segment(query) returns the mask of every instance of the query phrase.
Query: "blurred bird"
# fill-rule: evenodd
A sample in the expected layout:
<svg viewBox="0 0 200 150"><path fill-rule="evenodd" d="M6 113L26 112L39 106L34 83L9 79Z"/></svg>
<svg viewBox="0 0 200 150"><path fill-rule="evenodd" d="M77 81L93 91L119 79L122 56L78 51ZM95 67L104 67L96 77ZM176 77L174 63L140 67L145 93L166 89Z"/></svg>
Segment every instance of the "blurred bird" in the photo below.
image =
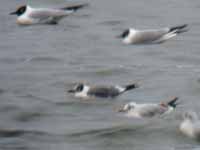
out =
<svg viewBox="0 0 200 150"><path fill-rule="evenodd" d="M123 39L123 42L127 44L153 44L165 42L167 40L181 33L188 31L187 27L188 25L186 24L181 25L172 27L168 27L159 29L153 29L143 30L139 30L132 28L127 29L119 36L118 37Z"/></svg>
<svg viewBox="0 0 200 150"><path fill-rule="evenodd" d="M119 85L113 86L91 86L81 83L77 83L74 88L67 91L70 93L74 93L75 97L84 98L96 97L99 98L113 98L118 96L125 92L139 87L137 83L130 84L125 86L117 86Z"/></svg>
<svg viewBox="0 0 200 150"><path fill-rule="evenodd" d="M173 111L176 107L178 103L177 104L178 97L173 97L172 99L167 102L162 102L158 104L148 103L142 104L138 104L134 102L131 102L124 105L118 109L117 108L117 112L122 112L126 114L126 116L130 117L141 118L149 118L160 115L167 114Z"/></svg>
<svg viewBox="0 0 200 150"><path fill-rule="evenodd" d="M88 5L89 4L79 4L77 5L73 5L64 7L59 9L49 8L32 8L31 6L27 5L23 5L19 7L18 7L16 11L10 13L10 15L16 15L18 16L17 20L17 24L24 25L41 24L56 24L63 18L71 14L79 9L80 9Z"/></svg>
<svg viewBox="0 0 200 150"><path fill-rule="evenodd" d="M187 136L194 139L199 140L200 140L200 121L196 113L194 112L186 112L183 117L183 120L180 125L179 128L181 132L182 133Z"/></svg>

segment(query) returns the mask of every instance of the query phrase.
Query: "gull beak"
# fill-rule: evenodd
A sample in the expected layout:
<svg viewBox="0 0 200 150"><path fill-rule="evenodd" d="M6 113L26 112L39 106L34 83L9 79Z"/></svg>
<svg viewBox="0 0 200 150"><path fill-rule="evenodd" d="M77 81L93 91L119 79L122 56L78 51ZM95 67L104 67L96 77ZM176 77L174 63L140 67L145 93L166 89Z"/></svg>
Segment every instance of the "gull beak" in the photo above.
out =
<svg viewBox="0 0 200 150"><path fill-rule="evenodd" d="M75 90L74 89L70 89L69 91L68 89L68 93L75 93Z"/></svg>
<svg viewBox="0 0 200 150"><path fill-rule="evenodd" d="M15 12L11 12L10 15L16 15L17 14L16 10Z"/></svg>

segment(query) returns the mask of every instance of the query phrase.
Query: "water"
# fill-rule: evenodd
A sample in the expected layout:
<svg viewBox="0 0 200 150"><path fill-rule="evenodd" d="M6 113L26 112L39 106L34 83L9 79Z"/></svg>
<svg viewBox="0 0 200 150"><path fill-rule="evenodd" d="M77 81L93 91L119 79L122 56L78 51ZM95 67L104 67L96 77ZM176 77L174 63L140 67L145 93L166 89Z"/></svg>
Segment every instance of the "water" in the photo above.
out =
<svg viewBox="0 0 200 150"><path fill-rule="evenodd" d="M38 150L62 150L66 149L77 150L100 150L104 149L111 150L126 149L147 150L175 150L200 149L199 143L181 135L177 130L182 111L189 110L199 110L200 70L200 48L199 44L200 26L199 13L200 1L176 0L154 1L148 2L144 0L133 1L127 0L120 1L110 0L89 0L90 6L63 20L56 26L46 26L42 25L36 26L22 27L15 24L15 17L7 15L18 5L26 1L12 1L2 0L0 7L0 41L0 129L0 149L9 150L23 149ZM114 112L113 108L118 105L129 101L144 102L158 102L170 96L179 96L182 104L173 115L163 119L143 120L128 119ZM159 45L144 45L136 46L123 44L115 37L120 34L122 30L130 26L142 29L161 27L189 23L190 31ZM81 101L66 93L73 83L83 81L93 84L125 84L136 81L141 82L141 87L125 94L113 100ZM31 3L36 6L51 5L59 5L53 1L44 0ZM59 4L64 4L59 0Z"/></svg>

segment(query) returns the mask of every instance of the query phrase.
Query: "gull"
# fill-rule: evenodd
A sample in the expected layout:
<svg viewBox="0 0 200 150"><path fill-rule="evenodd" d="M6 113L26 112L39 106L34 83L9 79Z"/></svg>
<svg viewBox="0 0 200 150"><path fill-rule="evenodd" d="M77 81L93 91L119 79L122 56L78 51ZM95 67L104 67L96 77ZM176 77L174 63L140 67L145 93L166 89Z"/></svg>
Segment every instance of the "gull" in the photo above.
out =
<svg viewBox="0 0 200 150"><path fill-rule="evenodd" d="M18 7L16 11L10 13L10 15L17 15L17 24L24 25L41 24L56 24L63 18L71 14L81 8L85 7L88 4L79 4L75 5L68 6L61 8L57 9L53 8L34 8L28 5L23 5L19 7Z"/></svg>
<svg viewBox="0 0 200 150"><path fill-rule="evenodd" d="M93 86L88 85L81 83L79 83L75 85L73 89L68 90L69 93L74 93L74 96L80 98L90 98L94 97L99 98L114 98L124 93L125 92L139 87L137 83L130 84L125 86L118 86L120 85L112 86L99 86L101 85Z"/></svg>
<svg viewBox="0 0 200 150"><path fill-rule="evenodd" d="M186 29L188 25L186 24L181 25L172 27L169 27L157 29L152 29L140 30L132 28L127 29L119 36L118 37L123 39L123 43L128 44L153 44L165 42L167 40L181 33L188 31L188 29Z"/></svg>
<svg viewBox="0 0 200 150"><path fill-rule="evenodd" d="M178 103L177 104L178 97L173 97L168 101L166 102L162 102L158 104L156 103L150 103L138 104L134 102L130 102L122 106L122 107L117 110L118 112L122 112L126 114L126 116L130 117L141 118L151 118L155 116L158 116L171 113L176 107Z"/></svg>
<svg viewBox="0 0 200 150"><path fill-rule="evenodd" d="M200 121L196 113L194 112L186 112L183 117L183 120L180 125L179 128L181 132L182 133L190 138L191 138L195 139L200 140Z"/></svg>

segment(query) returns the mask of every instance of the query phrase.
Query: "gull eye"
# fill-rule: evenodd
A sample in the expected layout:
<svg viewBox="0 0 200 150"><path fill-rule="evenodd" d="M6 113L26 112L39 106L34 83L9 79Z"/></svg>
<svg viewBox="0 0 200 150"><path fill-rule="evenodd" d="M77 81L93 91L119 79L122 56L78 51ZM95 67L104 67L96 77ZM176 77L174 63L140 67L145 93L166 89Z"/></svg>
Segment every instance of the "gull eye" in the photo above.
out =
<svg viewBox="0 0 200 150"><path fill-rule="evenodd" d="M76 88L76 91L81 92L82 91L84 87L83 84L79 84Z"/></svg>
<svg viewBox="0 0 200 150"><path fill-rule="evenodd" d="M129 29L126 29L122 34L121 36L124 38L128 36L129 32Z"/></svg>
<svg viewBox="0 0 200 150"><path fill-rule="evenodd" d="M23 6L19 8L16 13L18 14L16 15L22 15L26 10L26 6Z"/></svg>

